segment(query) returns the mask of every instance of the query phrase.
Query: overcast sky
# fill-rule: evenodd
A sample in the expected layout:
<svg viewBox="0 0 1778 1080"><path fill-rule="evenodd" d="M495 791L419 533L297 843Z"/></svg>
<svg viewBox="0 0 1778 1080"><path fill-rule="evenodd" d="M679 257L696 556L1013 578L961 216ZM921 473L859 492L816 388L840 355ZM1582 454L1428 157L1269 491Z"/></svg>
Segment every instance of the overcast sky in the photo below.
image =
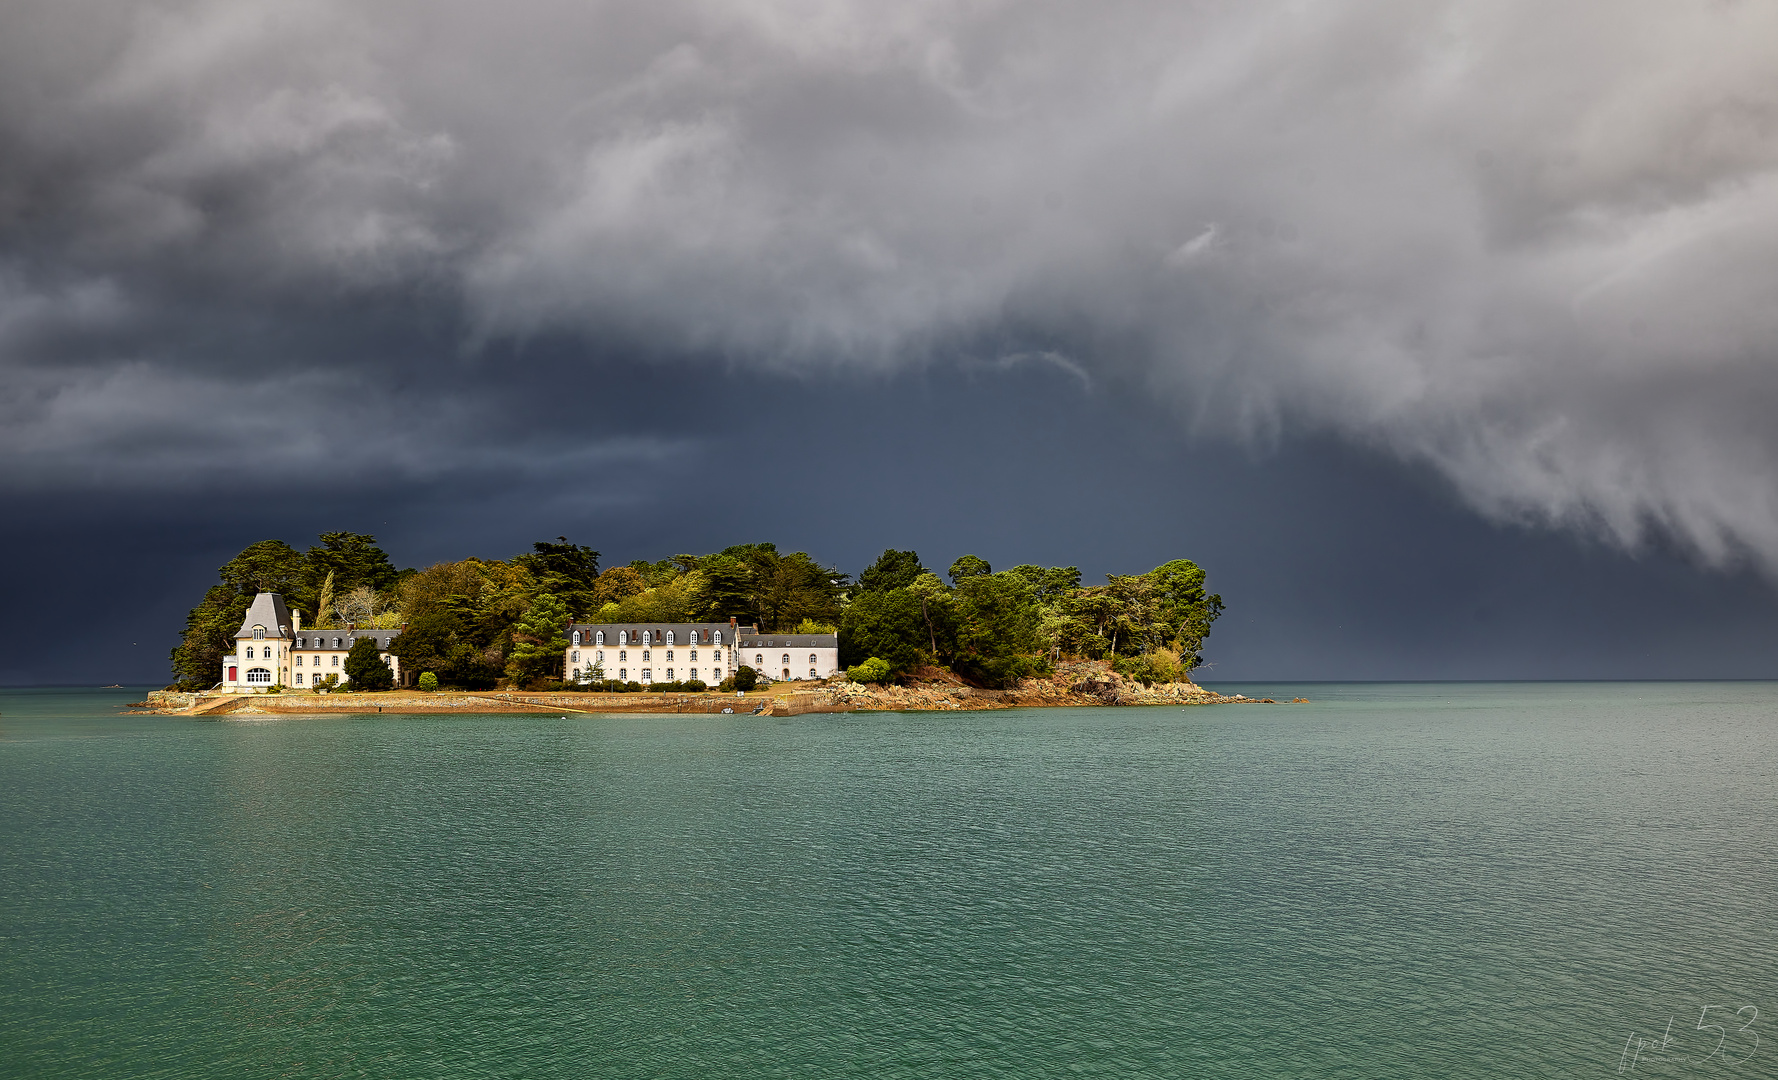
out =
<svg viewBox="0 0 1778 1080"><path fill-rule="evenodd" d="M1778 6L1733 0L1295 3L402 2L16 3L0 9L0 499L0 543L16 576L0 626L0 683L160 680L183 614L235 550L269 535L303 546L333 527L377 533L400 565L515 552L561 533L623 561L769 538L855 572L885 546L915 546L935 565L972 550L994 563L1075 562L1091 577L1195 557L1230 605L1209 646L1211 678L1778 677ZM114 625L136 643L97 673L77 626Z"/></svg>

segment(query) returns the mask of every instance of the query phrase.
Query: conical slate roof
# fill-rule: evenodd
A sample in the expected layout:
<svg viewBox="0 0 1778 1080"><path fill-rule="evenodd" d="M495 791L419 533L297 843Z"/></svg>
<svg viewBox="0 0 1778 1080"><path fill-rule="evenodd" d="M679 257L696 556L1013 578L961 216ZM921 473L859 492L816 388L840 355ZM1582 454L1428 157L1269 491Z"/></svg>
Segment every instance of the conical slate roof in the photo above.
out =
<svg viewBox="0 0 1778 1080"><path fill-rule="evenodd" d="M287 607L281 594L262 592L257 594L247 612L242 625L236 636L238 638L251 638L254 625L263 626L267 637L287 637L292 621Z"/></svg>

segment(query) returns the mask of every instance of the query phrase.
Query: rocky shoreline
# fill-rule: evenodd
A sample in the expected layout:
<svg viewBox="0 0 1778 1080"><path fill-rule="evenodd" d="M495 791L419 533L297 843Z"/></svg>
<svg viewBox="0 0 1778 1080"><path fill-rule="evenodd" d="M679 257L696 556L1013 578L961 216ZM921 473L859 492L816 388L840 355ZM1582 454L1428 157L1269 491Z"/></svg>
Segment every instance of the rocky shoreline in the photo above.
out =
<svg viewBox="0 0 1778 1080"><path fill-rule="evenodd" d="M427 713L716 713L794 715L815 712L890 711L964 711L1035 707L1273 704L1273 700L1221 695L1189 682L1145 686L1110 670L1102 661L1060 663L1051 676L1023 680L1008 690L973 688L950 673L926 668L900 685L870 685L839 681L813 685L781 684L749 695L490 691L398 691L320 694L309 692L217 695L156 691L132 708L165 715L235 717L276 714Z"/></svg>

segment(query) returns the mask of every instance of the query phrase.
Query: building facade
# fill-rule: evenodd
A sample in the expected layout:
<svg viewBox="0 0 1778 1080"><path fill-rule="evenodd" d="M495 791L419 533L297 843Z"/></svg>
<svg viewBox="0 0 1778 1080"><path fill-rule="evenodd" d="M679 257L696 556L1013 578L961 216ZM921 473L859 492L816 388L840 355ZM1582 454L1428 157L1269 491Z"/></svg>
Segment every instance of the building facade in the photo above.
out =
<svg viewBox="0 0 1778 1080"><path fill-rule="evenodd" d="M732 619L726 623L611 624L570 623L563 672L568 681L585 682L599 678L641 683L700 681L713 686L733 675L738 667L746 663L768 679L824 679L837 671L837 635L760 635L756 627L740 626Z"/></svg>
<svg viewBox="0 0 1778 1080"><path fill-rule="evenodd" d="M260 593L255 597L236 636L236 651L222 659L221 689L245 692L263 690L275 685L308 689L326 683L327 675L337 675L339 685L349 681L344 669L345 658L356 641L367 637L377 641L380 658L391 668L398 686L403 683L399 660L388 651L390 642L402 632L398 629L320 628L303 631L300 613L290 612L280 594Z"/></svg>

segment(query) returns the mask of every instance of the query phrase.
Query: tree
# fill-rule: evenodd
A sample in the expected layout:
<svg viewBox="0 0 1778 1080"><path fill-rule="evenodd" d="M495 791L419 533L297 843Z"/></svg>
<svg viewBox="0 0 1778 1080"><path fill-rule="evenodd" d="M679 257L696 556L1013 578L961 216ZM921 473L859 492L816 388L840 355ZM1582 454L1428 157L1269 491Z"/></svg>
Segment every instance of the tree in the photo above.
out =
<svg viewBox="0 0 1778 1080"><path fill-rule="evenodd" d="M752 691L757 686L758 674L750 665L740 665L733 676L733 685L736 690L745 691Z"/></svg>
<svg viewBox="0 0 1778 1080"><path fill-rule="evenodd" d="M366 636L357 638L349 651L344 666L349 688L358 691L373 691L390 689L393 685L393 675L387 663L381 658L378 642L374 637Z"/></svg>
<svg viewBox="0 0 1778 1080"><path fill-rule="evenodd" d="M908 587L927 570L920 562L917 552L912 550L905 551L886 549L871 566L861 573L858 580L858 592L884 592L897 588Z"/></svg>
<svg viewBox="0 0 1778 1080"><path fill-rule="evenodd" d="M335 578L335 588L342 594L363 585L382 593L396 584L400 575L387 556L376 544L375 535L346 532L330 532L319 535L321 545L310 547L304 556L304 586L308 596L313 596L323 580L330 572Z"/></svg>
<svg viewBox="0 0 1778 1080"><path fill-rule="evenodd" d="M1180 559L1161 564L1147 575L1153 583L1157 615L1188 671L1203 661L1198 654L1210 632L1211 625L1223 612L1223 601L1219 594L1208 594L1205 588L1206 572L1189 560Z"/></svg>
<svg viewBox="0 0 1778 1080"><path fill-rule="evenodd" d="M315 608L313 626L319 628L335 626L334 619L335 593L334 589L335 576L331 569L327 574L320 589Z"/></svg>
<svg viewBox="0 0 1778 1080"><path fill-rule="evenodd" d="M839 637L840 664L850 667L873 657L884 659L896 673L912 670L927 657L928 628L919 597L904 588L881 592L868 592L861 595L847 608L840 622Z"/></svg>
<svg viewBox="0 0 1778 1080"><path fill-rule="evenodd" d="M187 690L208 689L221 678L222 657L234 649L234 637L255 594L264 591L286 593L296 588L304 570L304 557L282 541L269 540L252 543L218 570L220 583L209 588L200 603L189 611L180 643L168 656L177 687Z"/></svg>
<svg viewBox="0 0 1778 1080"><path fill-rule="evenodd" d="M957 614L956 652L951 665L959 673L991 686L1004 686L1044 668L1042 663L1031 658L1042 646L1039 634L1041 612L1028 582L1019 574L967 573L959 577L954 595Z"/></svg>
<svg viewBox="0 0 1778 1080"><path fill-rule="evenodd" d="M985 560L972 554L966 554L955 561L950 568L949 575L953 584L958 584L966 578L985 575L992 573L991 565Z"/></svg>
<svg viewBox="0 0 1778 1080"><path fill-rule="evenodd" d="M514 648L507 662L507 675L515 685L524 686L540 678L552 676L559 678L567 641L564 633L568 620L567 606L561 599L549 593L542 593L536 597L529 612L513 629Z"/></svg>
<svg viewBox="0 0 1778 1080"><path fill-rule="evenodd" d="M419 676L417 683L418 689L424 692L435 692L439 686L439 680L434 672L426 671Z"/></svg>
<svg viewBox="0 0 1778 1080"><path fill-rule="evenodd" d="M513 562L528 569L542 591L552 593L563 599L573 612L588 613L604 602L595 598L598 580L600 553L586 546L571 544L566 536L559 536L556 543L541 541L533 543L533 552L515 557Z"/></svg>

